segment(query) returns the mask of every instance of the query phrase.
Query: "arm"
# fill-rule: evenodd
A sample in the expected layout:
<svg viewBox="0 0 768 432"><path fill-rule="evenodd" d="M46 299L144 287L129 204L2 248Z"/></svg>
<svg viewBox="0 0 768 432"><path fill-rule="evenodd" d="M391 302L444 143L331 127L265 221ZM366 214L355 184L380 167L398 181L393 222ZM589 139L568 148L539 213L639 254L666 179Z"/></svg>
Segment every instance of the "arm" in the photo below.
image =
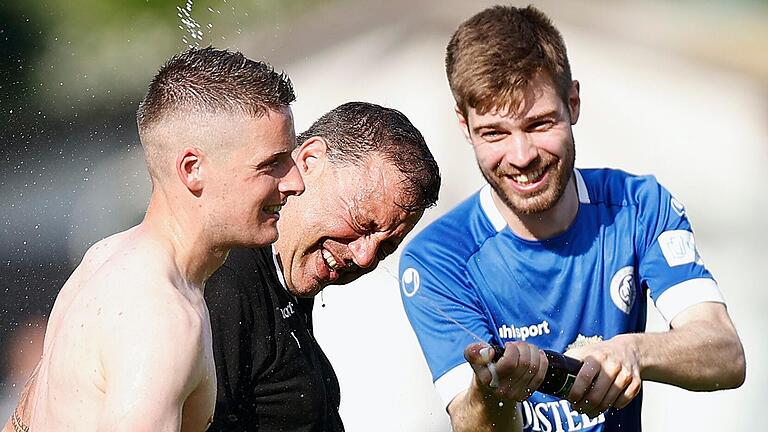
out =
<svg viewBox="0 0 768 432"><path fill-rule="evenodd" d="M724 304L718 303L701 303L685 310L672 320L671 331L641 335L634 335L641 361L640 365L642 379L671 384L690 390L701 391L735 388L743 384L745 377L745 359L742 345Z"/></svg>
<svg viewBox="0 0 768 432"><path fill-rule="evenodd" d="M538 388L544 380L548 363L543 351L530 344L522 342L506 343L504 355L494 366L499 385L491 386L493 375L488 365L493 356L492 348L480 343L473 343L466 348L464 355L474 371L474 376L468 389L457 395L447 407L451 419L452 429L457 432L470 431L513 431L522 430L522 419L519 402L529 397L534 389Z"/></svg>
<svg viewBox="0 0 768 432"><path fill-rule="evenodd" d="M628 197L638 205L635 245L638 256L638 286L647 287L656 307L670 324L670 331L648 334L623 334L594 345L572 350L566 354L585 360L568 398L576 409L593 416L611 406L619 409L625 406L639 393L642 379L666 383L692 390L710 390L740 386L744 379L744 360L743 349L726 310L719 288L704 265L697 249L691 225L684 207L652 177L636 177L628 189Z"/></svg>
<svg viewBox="0 0 768 432"><path fill-rule="evenodd" d="M176 304L161 304L162 300L158 299L151 305L130 305L121 316L113 316L103 336L101 357L105 388L103 407L99 417L97 430L119 432L179 431L181 427L183 406L187 398L202 380L202 319L191 308Z"/></svg>
<svg viewBox="0 0 768 432"><path fill-rule="evenodd" d="M674 318L669 332L624 334L606 341L572 350L565 354L584 360L585 364L578 376L568 399L572 402L574 408L593 417L613 406L618 409L623 408L639 393L642 379L670 384L690 390L705 391L739 387L743 383L745 374L745 360L742 346L724 305L720 303L706 302L689 307Z"/></svg>

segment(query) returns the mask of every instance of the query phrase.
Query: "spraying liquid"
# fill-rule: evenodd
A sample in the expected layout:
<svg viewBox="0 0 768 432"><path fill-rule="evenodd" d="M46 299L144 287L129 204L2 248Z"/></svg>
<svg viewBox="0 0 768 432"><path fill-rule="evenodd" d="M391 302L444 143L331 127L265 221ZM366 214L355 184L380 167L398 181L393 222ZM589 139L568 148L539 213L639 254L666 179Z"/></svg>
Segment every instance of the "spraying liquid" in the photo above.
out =
<svg viewBox="0 0 768 432"><path fill-rule="evenodd" d="M576 376L583 365L582 361L572 358L551 350L543 350L549 362L544 381L536 391L561 398L567 397L575 381ZM418 298L428 304L431 309L460 328L476 340L493 348L494 352L493 358L488 358L487 366L492 376L490 387L498 387L498 377L495 368L495 363L499 361L504 354L505 348L497 345L491 345L459 322L451 317L429 298L422 296ZM399 277L382 265L382 269L400 283Z"/></svg>
<svg viewBox="0 0 768 432"><path fill-rule="evenodd" d="M182 38L182 42L190 48L198 48L203 44L204 36L203 27L208 34L209 41L213 39L213 22L208 22L204 27L192 16L193 4L193 0L186 0L182 6L177 6L177 15L180 20L180 24L178 28L186 33ZM228 6L231 10L231 14L236 26L235 33L239 35L242 33L241 26L238 16L241 15L248 16L248 11L237 11L234 6L226 0L222 0L221 8L207 7L207 11L211 20L215 20L215 17L222 17L221 9ZM220 35L221 40L226 40L225 35Z"/></svg>
<svg viewBox="0 0 768 432"><path fill-rule="evenodd" d="M193 4L193 0L187 0L184 6L177 6L177 15L180 19L182 25L179 25L179 29L186 30L192 42L185 36L182 37L182 42L192 48L199 47L203 39L203 33L200 25L191 15Z"/></svg>

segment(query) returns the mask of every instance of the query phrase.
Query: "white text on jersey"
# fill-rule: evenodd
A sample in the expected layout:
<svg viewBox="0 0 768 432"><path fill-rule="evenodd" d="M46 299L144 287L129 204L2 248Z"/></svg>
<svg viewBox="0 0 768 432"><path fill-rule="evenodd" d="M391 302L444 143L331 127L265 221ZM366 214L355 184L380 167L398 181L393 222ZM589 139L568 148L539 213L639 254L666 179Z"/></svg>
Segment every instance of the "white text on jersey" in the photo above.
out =
<svg viewBox="0 0 768 432"><path fill-rule="evenodd" d="M517 339L524 341L528 338L550 333L549 322L545 320L540 323L519 327L503 325L498 329L500 337L504 339Z"/></svg>

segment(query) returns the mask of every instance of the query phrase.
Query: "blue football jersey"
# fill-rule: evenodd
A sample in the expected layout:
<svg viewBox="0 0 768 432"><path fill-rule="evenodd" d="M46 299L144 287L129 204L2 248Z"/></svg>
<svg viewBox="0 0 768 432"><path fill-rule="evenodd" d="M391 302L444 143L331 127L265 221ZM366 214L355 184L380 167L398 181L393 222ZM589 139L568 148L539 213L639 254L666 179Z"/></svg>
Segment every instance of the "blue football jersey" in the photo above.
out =
<svg viewBox="0 0 768 432"><path fill-rule="evenodd" d="M405 310L420 343L437 389L446 405L470 384L474 372L462 356L466 346L478 339L501 345L508 341L520 340L561 352L574 345L609 339L618 334L644 331L648 296L668 323L688 306L707 301L724 302L720 290L699 256L685 208L651 176L634 176L614 169L574 170L579 200L578 214L570 227L560 235L543 241L524 240L513 233L494 203L488 185L419 233L406 247L400 261L401 293ZM573 410L567 401L536 392L522 406L526 431L580 431L640 430L641 394L622 410L610 410L593 420Z"/></svg>

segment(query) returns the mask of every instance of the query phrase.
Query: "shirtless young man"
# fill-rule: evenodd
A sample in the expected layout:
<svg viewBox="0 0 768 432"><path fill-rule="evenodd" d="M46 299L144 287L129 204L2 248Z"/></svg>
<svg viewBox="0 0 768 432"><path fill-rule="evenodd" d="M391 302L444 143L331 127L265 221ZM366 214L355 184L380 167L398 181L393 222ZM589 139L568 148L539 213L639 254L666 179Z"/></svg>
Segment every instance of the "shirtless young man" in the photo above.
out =
<svg viewBox="0 0 768 432"><path fill-rule="evenodd" d="M276 241L278 213L288 196L302 193L304 186L290 153L296 144L290 103L295 99L289 79L265 64L246 59L242 54L208 48L191 50L173 57L156 75L138 111L138 127L153 188L145 219L137 226L93 245L62 289L54 305L48 325L41 362L33 373L16 410L3 431L205 431L213 414L216 397L216 377L212 354L209 316L203 296L203 283L223 262L231 246L262 246Z"/></svg>

